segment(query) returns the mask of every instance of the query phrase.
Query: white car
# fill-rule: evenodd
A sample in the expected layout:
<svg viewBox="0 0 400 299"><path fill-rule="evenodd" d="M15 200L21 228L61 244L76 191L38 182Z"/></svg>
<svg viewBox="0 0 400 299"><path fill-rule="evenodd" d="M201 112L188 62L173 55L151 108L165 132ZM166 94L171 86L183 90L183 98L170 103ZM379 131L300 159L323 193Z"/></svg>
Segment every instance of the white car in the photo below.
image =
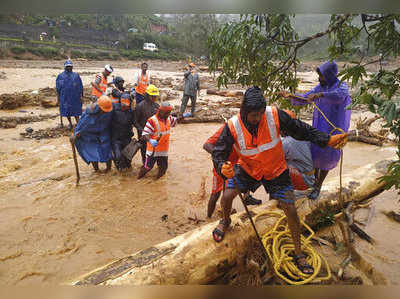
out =
<svg viewBox="0 0 400 299"><path fill-rule="evenodd" d="M158 51L158 50L157 46L153 43L144 43L143 50L152 51L152 52L157 51Z"/></svg>

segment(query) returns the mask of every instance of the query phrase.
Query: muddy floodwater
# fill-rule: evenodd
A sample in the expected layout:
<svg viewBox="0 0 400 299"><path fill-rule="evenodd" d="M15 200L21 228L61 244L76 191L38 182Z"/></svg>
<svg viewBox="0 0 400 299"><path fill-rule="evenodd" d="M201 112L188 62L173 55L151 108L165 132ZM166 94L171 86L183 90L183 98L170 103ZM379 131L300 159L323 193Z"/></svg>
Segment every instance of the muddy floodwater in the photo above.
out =
<svg viewBox="0 0 400 299"><path fill-rule="evenodd" d="M56 118L39 122L19 125L11 129L0 129L0 284L22 285L38 283L53 284L66 282L115 260L188 231L198 226L219 219L216 212L211 220L206 218L206 204L210 193L212 164L209 155L202 148L203 142L219 128L222 124L180 124L172 130L168 172L162 179L155 181L156 169L139 182L136 178L140 165L139 154L134 158L132 171L121 174L114 169L108 174L97 174L79 158L81 178L80 185L75 187L75 172L70 144L67 137L35 140L20 137L28 126L35 130L56 127L60 121ZM344 173L349 173L359 166L395 156L395 147L386 146L382 148L358 143L349 143L344 152ZM6 86L1 82L0 93L9 92L13 82L21 89L27 90L54 85L55 76L43 83L43 74L54 75L59 72L51 68L25 71L20 68L10 69L0 68L4 72L11 72ZM394 254L399 250L397 246L386 250L384 245L378 255L398 266L400 261ZM1 115L28 113L57 113L57 108L47 109L35 107L23 107L26 112L0 111ZM381 230L386 234L390 234L398 241L400 236L397 222ZM396 192L390 191L379 196L392 199L387 205L395 209ZM266 201L264 190L256 191L255 197ZM394 277L390 282L395 284L400 269L392 269ZM158 71L170 76L182 74L178 72ZM133 70L126 68L119 71L127 76ZM100 66L93 66L85 71L98 71ZM338 168L329 174L328 178L338 175ZM240 203L236 200L233 207L241 211ZM379 234L378 222L373 228L375 234Z"/></svg>

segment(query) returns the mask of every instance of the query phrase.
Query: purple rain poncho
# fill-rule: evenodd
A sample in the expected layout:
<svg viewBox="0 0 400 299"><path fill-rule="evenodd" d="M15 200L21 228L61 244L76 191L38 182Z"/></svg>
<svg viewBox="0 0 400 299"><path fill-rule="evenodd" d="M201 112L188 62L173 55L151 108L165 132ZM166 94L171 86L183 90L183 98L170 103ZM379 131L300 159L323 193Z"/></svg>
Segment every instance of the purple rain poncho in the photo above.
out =
<svg viewBox="0 0 400 299"><path fill-rule="evenodd" d="M346 108L351 102L348 87L344 82L340 84L340 80L337 78L338 70L337 64L333 61L332 63L328 61L323 64L318 68L327 83L326 87L319 84L314 88L305 94L300 95L298 96L306 97L312 93L323 93L323 97L316 99L314 102L334 125L342 129L347 132L350 126L351 110L346 110ZM311 149L314 167L323 170L330 170L336 167L340 157L340 150L336 150L330 147L322 148L312 143ZM326 121L318 110L314 108L312 126L323 132L330 133L333 129L331 125ZM309 103L293 98L291 99L292 105L304 105ZM336 131L332 134L340 134L340 132Z"/></svg>

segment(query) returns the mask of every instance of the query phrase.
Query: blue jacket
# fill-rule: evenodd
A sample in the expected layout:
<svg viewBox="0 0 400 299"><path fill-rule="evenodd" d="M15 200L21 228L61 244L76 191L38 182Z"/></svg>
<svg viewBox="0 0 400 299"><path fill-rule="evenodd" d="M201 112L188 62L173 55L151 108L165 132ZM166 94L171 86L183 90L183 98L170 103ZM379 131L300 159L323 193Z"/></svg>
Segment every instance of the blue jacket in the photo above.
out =
<svg viewBox="0 0 400 299"><path fill-rule="evenodd" d="M60 111L61 115L66 117L75 116L80 116L82 113L82 106L81 97L83 94L83 87L82 82L80 77L77 73L73 72L67 72L65 71L57 76L56 82L56 86L57 92L59 96L60 102Z"/></svg>

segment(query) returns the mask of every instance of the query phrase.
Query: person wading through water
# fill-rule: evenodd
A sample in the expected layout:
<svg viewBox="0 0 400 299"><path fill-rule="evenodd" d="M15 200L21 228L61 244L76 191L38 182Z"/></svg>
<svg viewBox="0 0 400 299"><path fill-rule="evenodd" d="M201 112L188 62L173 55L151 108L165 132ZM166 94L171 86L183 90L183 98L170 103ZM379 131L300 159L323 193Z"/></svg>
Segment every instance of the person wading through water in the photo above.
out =
<svg viewBox="0 0 400 299"><path fill-rule="evenodd" d="M111 138L113 153L115 167L120 171L126 169L131 168L131 161L122 154L122 150L131 142L133 135L134 114L135 106L135 101L131 101L130 94L128 93L122 93L119 103L113 104L113 108L111 126Z"/></svg>
<svg viewBox="0 0 400 299"><path fill-rule="evenodd" d="M167 102L162 102L156 114L149 118L145 126L141 139L147 142L146 159L138 175L138 179L142 178L147 173L154 167L155 162L157 162L158 170L157 179L161 177L165 174L168 167L168 157L170 133L170 128L175 126L177 122L177 118L170 115L173 107Z"/></svg>
<svg viewBox="0 0 400 299"><path fill-rule="evenodd" d="M240 192L245 193L250 190L254 192L261 183L272 199L278 200L287 218L294 245L295 261L300 271L306 274L311 274L315 270L306 262L306 256L301 252L300 233L300 223L294 201L293 187L283 152L279 130L284 129L287 134L299 140L307 140L317 144L322 147L343 147L347 139L347 134L334 135L330 137L327 133L322 132L299 120L293 119L285 112L274 107L267 106L263 93L258 87L254 86L246 90L239 114L229 119L215 145L212 154L215 170L228 181L227 186L221 201L223 209L223 218L212 234L215 242L221 242L231 223L230 214L233 200ZM238 164L234 166L227 160L234 147L239 157Z"/></svg>
<svg viewBox="0 0 400 299"><path fill-rule="evenodd" d="M70 138L73 143L74 143L79 154L87 164L92 163L93 168L97 173L99 170L98 162L106 163L106 172L111 169L111 163L112 155L110 129L112 114L111 112L113 108L112 103L110 98L106 96L101 96L96 102L89 105L83 114L74 130L74 134Z"/></svg>
<svg viewBox="0 0 400 299"><path fill-rule="evenodd" d="M208 202L207 213L208 218L210 218L214 212L216 204L219 198L221 193L225 188L224 183L226 186L226 181L216 172L213 167L213 174L212 189L210 197ZM224 128L223 126L203 144L203 149L210 153L211 155L215 144ZM245 197L245 205L260 205L263 201L256 199L250 195L250 192L248 192ZM233 149L228 159L233 165L237 163L238 159L238 155L236 153L235 149Z"/></svg>
<svg viewBox="0 0 400 299"><path fill-rule="evenodd" d="M60 109L60 113L61 117L67 117L69 124L69 129L72 130L72 126L71 117L74 116L77 124L82 113L82 107L83 87L82 82L80 77L78 73L73 72L73 65L71 60L67 60L64 64L65 71L58 75L56 81L57 99Z"/></svg>
<svg viewBox="0 0 400 299"><path fill-rule="evenodd" d="M151 84L147 87L145 95L145 99L136 105L135 114L134 126L136 127L138 135L139 140L141 139L144 128L148 119L155 114L160 106L157 102L159 98L159 91L157 87ZM146 142L141 142L142 145L140 149L141 150L142 162L144 166L146 157Z"/></svg>
<svg viewBox="0 0 400 299"><path fill-rule="evenodd" d="M291 97L289 93L285 91L281 91L282 97L290 98L293 105L302 105L309 104L313 102L317 105L326 116L336 127L341 128L344 132L348 132L351 118L351 110L347 110L346 107L351 104L351 100L348 87L345 82L341 82L338 78L338 67L335 61L331 62L328 61L317 68L320 84L305 94L298 95L309 100L308 102ZM340 150L331 148L325 149L316 144L312 144L311 147L312 158L315 170L316 181L314 185L313 190L308 196L312 200L318 199L322 185L329 171L337 166L340 159ZM325 119L319 111L315 108L313 114L313 120L312 125L320 131L328 133L332 132L332 127ZM339 130L332 133L339 134Z"/></svg>

